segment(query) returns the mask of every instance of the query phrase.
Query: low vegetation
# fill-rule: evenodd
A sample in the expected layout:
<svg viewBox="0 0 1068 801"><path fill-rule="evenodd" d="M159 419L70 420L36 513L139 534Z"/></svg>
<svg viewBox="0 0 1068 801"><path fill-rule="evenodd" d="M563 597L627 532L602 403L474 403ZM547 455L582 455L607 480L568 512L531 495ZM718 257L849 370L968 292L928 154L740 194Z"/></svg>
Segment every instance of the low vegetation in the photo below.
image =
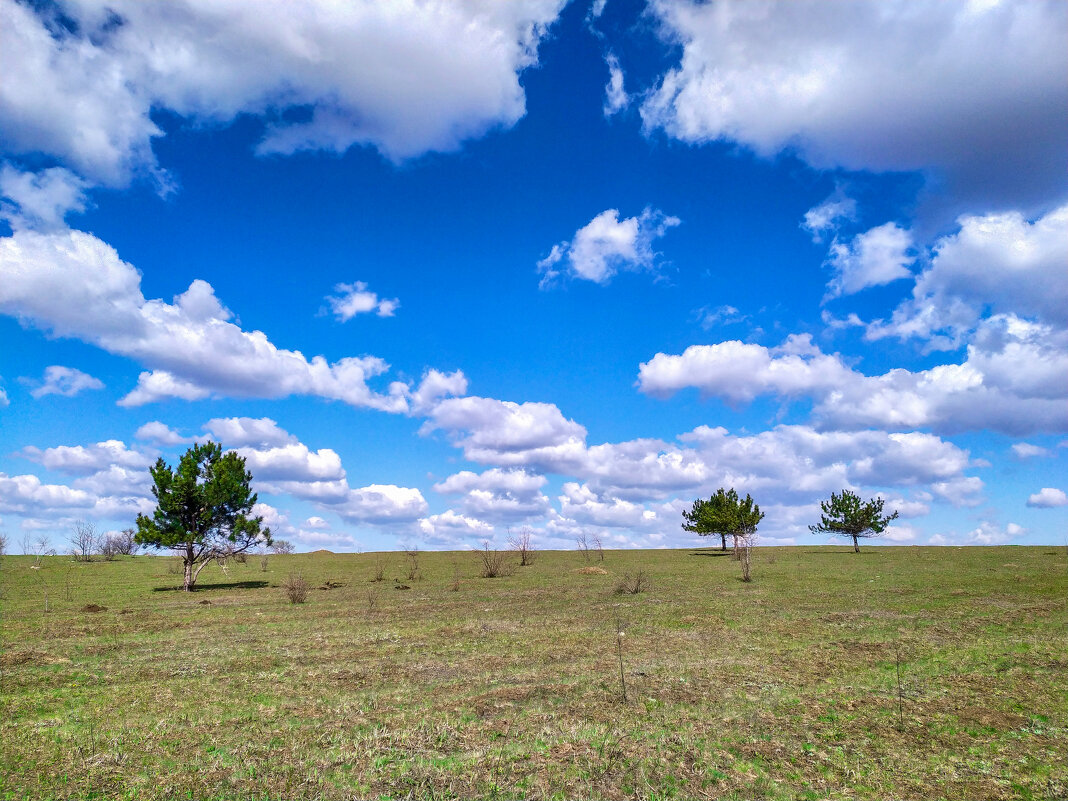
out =
<svg viewBox="0 0 1068 801"><path fill-rule="evenodd" d="M374 580L383 563L388 581L406 576L404 555L318 553L272 556L265 572L256 561L208 565L192 593L183 592L184 570L170 572L171 557L145 555L75 563L69 555L5 556L0 562L0 799L292 799L413 798L1032 799L1068 797L1068 575L1065 548L866 548L858 554L845 547L755 548L753 583L741 582L736 561L719 550L607 551L595 571L583 553L539 551L536 563L490 581L481 579L478 553L420 553L420 579L402 593ZM308 587L305 604L291 604L281 588L291 574L302 574ZM615 594L622 577L648 576L646 592Z"/></svg>

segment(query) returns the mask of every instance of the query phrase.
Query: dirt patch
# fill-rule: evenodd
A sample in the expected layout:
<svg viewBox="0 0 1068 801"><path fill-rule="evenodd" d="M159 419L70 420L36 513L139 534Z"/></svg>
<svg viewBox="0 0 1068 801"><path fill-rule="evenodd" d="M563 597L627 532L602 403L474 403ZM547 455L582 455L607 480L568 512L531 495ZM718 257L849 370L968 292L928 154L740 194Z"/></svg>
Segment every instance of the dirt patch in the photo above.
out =
<svg viewBox="0 0 1068 801"><path fill-rule="evenodd" d="M328 580L317 589L324 590L330 590L342 587L343 585L342 583L336 581Z"/></svg>
<svg viewBox="0 0 1068 801"><path fill-rule="evenodd" d="M1019 714L989 710L979 707L965 707L957 711L958 720L965 725L978 725L1003 731L1022 727L1028 722L1027 718Z"/></svg>
<svg viewBox="0 0 1068 801"><path fill-rule="evenodd" d="M69 659L55 656L38 650L29 649L9 651L0 655L0 665L7 667L22 665L49 665L63 663L70 663Z"/></svg>
<svg viewBox="0 0 1068 801"><path fill-rule="evenodd" d="M200 605L211 605L212 602L209 600L203 600L197 603Z"/></svg>
<svg viewBox="0 0 1068 801"><path fill-rule="evenodd" d="M101 613L107 611L107 607L102 606L95 604L88 604L84 605L80 611L84 613Z"/></svg>
<svg viewBox="0 0 1068 801"><path fill-rule="evenodd" d="M602 568L594 566L589 566L572 571L582 575L608 575L608 571Z"/></svg>
<svg viewBox="0 0 1068 801"><path fill-rule="evenodd" d="M399 590L410 590L411 588L409 585L399 584L394 587L394 589Z"/></svg>

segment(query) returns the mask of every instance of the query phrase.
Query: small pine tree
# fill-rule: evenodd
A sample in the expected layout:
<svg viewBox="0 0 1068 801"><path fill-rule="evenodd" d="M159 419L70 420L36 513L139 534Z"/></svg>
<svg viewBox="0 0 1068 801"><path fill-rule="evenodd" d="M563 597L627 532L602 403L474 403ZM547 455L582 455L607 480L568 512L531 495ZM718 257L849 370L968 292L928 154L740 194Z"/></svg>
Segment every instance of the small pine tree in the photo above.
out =
<svg viewBox="0 0 1068 801"><path fill-rule="evenodd" d="M869 538L878 536L883 532L889 523L898 517L897 510L889 515L883 515L884 499L875 498L865 502L861 501L860 497L848 489L844 489L841 494L832 493L830 500L821 502L822 514L820 524L808 526L813 533L827 533L838 536L851 537L855 552L860 553L858 538Z"/></svg>

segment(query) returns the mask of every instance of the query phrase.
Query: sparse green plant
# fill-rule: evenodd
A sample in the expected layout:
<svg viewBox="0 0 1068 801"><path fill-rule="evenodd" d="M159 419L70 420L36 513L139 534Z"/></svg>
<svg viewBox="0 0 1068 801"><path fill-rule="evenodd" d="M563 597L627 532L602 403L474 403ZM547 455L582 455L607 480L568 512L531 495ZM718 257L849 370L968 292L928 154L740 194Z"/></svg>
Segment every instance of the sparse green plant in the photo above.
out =
<svg viewBox="0 0 1068 801"><path fill-rule="evenodd" d="M302 604L306 601L309 591L309 584L301 573L289 573L289 576L283 581L281 585L286 597L291 604Z"/></svg>
<svg viewBox="0 0 1068 801"><path fill-rule="evenodd" d="M833 493L828 501L821 502L821 509L823 513L819 524L808 526L812 533L824 533L851 538L855 552L860 553L858 538L875 538L883 533L889 523L898 517L897 510L889 515L883 515L884 500L877 497L864 502L859 496L845 488L840 494Z"/></svg>

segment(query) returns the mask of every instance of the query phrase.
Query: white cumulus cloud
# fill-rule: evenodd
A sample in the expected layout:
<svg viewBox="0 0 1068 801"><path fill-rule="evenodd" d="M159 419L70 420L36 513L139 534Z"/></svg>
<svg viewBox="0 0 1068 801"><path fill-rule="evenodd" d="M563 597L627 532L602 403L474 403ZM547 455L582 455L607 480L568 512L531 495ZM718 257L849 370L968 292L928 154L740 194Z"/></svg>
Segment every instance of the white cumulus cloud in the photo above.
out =
<svg viewBox="0 0 1068 801"><path fill-rule="evenodd" d="M646 270L655 268L656 258L652 243L682 221L655 209L647 208L639 216L620 219L618 209L609 209L599 214L576 232L572 240L554 245L548 256L538 262L538 269L542 274L541 287L549 287L562 274L605 285L621 270Z"/></svg>
<svg viewBox="0 0 1068 801"><path fill-rule="evenodd" d="M1068 496L1062 489L1045 487L1038 492L1030 495L1027 501L1027 506L1035 508L1049 508L1062 507L1068 505Z"/></svg>

